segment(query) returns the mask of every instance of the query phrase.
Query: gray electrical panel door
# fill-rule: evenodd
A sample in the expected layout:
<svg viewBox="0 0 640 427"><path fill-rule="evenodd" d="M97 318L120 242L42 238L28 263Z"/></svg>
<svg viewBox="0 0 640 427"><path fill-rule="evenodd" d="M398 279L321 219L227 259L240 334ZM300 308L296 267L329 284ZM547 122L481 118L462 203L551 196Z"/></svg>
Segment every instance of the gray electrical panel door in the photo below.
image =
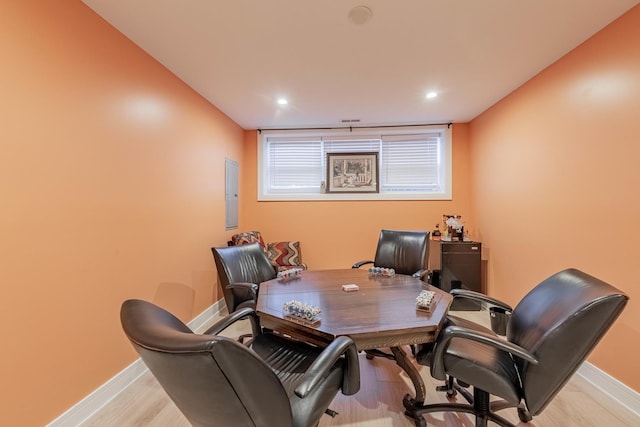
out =
<svg viewBox="0 0 640 427"><path fill-rule="evenodd" d="M225 230L238 229L238 163L226 157L225 162Z"/></svg>

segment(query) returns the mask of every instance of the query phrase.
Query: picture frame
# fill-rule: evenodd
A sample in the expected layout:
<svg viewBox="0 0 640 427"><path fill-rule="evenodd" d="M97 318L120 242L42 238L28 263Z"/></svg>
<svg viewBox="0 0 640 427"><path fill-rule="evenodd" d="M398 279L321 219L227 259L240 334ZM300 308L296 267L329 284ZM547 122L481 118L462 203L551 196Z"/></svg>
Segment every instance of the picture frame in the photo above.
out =
<svg viewBox="0 0 640 427"><path fill-rule="evenodd" d="M359 152L357 153L327 153L327 193L379 193L378 152Z"/></svg>

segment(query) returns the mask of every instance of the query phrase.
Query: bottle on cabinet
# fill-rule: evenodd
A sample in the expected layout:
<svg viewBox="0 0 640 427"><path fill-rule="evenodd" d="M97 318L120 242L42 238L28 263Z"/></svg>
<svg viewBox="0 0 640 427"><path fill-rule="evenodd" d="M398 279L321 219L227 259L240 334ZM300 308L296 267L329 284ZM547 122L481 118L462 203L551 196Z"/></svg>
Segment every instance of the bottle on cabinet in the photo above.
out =
<svg viewBox="0 0 640 427"><path fill-rule="evenodd" d="M439 224L436 224L434 229L431 235L432 236L432 240L436 241L440 241L441 239L441 233L439 228Z"/></svg>

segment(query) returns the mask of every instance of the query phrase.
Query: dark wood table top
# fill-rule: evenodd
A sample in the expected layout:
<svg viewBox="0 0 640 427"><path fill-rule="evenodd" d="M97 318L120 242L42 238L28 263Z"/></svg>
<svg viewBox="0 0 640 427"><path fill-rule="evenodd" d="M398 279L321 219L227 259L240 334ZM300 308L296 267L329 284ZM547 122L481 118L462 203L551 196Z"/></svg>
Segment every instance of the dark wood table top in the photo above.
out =
<svg viewBox="0 0 640 427"><path fill-rule="evenodd" d="M434 341L442 325L452 299L451 295L410 276L398 275L391 277L370 276L365 269L303 271L300 277L283 281L276 279L262 283L260 287L256 310L264 327L301 339L323 345L342 335L351 337L359 350L366 350L422 343ZM292 300L300 301L321 308L321 322L314 326L292 321L284 318L283 304ZM422 289L435 291L435 305L430 313L416 309L416 298ZM342 284L358 284L359 290L355 292L342 291Z"/></svg>

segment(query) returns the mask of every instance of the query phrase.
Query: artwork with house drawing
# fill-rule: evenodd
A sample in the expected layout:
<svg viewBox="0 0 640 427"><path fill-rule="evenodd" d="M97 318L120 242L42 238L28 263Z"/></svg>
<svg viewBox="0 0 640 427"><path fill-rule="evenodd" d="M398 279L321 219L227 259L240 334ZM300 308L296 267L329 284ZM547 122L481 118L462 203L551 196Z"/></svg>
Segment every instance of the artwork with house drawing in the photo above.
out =
<svg viewBox="0 0 640 427"><path fill-rule="evenodd" d="M378 176L378 152L364 152L362 153L327 153L327 193L379 193Z"/></svg>

